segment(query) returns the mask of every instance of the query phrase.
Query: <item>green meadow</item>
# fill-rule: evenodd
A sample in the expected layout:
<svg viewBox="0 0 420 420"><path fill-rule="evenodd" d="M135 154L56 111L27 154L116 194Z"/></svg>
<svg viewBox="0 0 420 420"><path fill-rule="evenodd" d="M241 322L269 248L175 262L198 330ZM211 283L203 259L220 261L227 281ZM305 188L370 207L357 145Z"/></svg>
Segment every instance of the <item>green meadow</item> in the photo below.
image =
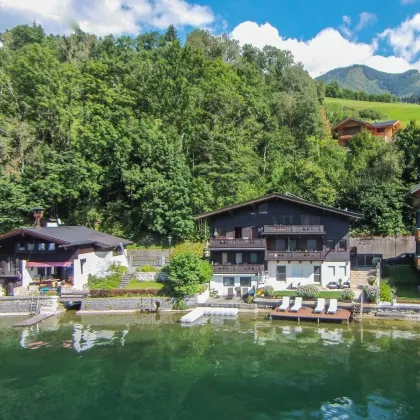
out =
<svg viewBox="0 0 420 420"><path fill-rule="evenodd" d="M325 98L325 105L330 111L341 107L353 109L357 111L368 109L374 109L387 117L380 120L400 120L404 128L412 120L416 120L420 123L420 105L415 104L395 103L391 103L373 102L350 100L335 98Z"/></svg>

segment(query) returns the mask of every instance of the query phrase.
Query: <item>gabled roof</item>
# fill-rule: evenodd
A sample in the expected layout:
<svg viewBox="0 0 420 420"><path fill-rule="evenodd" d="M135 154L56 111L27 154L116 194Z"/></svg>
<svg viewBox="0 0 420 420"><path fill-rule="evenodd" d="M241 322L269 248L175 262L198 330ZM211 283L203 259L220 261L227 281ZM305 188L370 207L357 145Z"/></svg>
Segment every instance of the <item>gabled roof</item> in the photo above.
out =
<svg viewBox="0 0 420 420"><path fill-rule="evenodd" d="M363 214L346 210L336 208L322 204L318 204L304 199L289 193L282 194L278 193L272 193L252 200L232 205L219 209L204 213L194 216L195 220L203 219L208 217L239 208L249 205L256 204L275 198L284 200L300 204L319 209L338 214L349 217L358 218L363 217Z"/></svg>
<svg viewBox="0 0 420 420"><path fill-rule="evenodd" d="M352 118L348 118L336 124L332 127L332 131L337 129L348 122L352 121L357 123L361 125L368 126L374 128L381 128L385 127L394 126L401 123L400 122L399 120L391 120L387 121L379 122L376 121L372 123L365 121Z"/></svg>
<svg viewBox="0 0 420 420"><path fill-rule="evenodd" d="M40 227L22 228L14 230L0 236L0 241L6 238L17 236L25 233L39 238L57 243L64 246L95 245L104 248L113 248L119 246L120 244L125 245L131 244L132 242L118 237L101 232L82 226L59 226L57 227Z"/></svg>

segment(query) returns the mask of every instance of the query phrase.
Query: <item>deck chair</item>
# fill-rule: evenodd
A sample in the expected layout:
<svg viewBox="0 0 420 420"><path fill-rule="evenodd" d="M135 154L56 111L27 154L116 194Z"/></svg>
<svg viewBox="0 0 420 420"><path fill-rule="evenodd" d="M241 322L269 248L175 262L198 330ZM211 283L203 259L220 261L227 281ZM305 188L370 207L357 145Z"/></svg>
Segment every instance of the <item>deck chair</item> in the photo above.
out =
<svg viewBox="0 0 420 420"><path fill-rule="evenodd" d="M290 298L291 297L285 296L282 298L282 302L281 306L279 306L278 310L281 311L286 311L290 306Z"/></svg>
<svg viewBox="0 0 420 420"><path fill-rule="evenodd" d="M297 312L301 309L302 305L302 297L296 297L295 300L294 305L291 309L291 312Z"/></svg>
<svg viewBox="0 0 420 420"><path fill-rule="evenodd" d="M329 313L327 314L335 314L337 311L337 299L330 299L330 304L327 312Z"/></svg>
<svg viewBox="0 0 420 420"><path fill-rule="evenodd" d="M322 313L322 312L325 308L325 298L318 298L317 305L315 309L314 308L314 313Z"/></svg>

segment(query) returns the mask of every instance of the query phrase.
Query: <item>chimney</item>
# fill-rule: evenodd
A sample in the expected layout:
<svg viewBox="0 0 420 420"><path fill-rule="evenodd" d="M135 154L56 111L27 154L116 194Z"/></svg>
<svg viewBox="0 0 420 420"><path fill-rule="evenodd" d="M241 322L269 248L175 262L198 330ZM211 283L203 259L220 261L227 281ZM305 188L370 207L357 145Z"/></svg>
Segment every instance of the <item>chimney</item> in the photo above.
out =
<svg viewBox="0 0 420 420"><path fill-rule="evenodd" d="M42 227L41 226L41 220L43 217L43 211L44 209L40 207L35 207L33 210L34 222L34 226L38 228Z"/></svg>

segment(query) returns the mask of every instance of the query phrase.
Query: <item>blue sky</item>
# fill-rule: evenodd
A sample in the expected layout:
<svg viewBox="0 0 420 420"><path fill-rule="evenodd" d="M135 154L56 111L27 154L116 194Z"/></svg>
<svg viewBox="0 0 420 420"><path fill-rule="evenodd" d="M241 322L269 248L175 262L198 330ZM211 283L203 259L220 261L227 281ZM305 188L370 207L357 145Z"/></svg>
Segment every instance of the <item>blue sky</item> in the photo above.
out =
<svg viewBox="0 0 420 420"><path fill-rule="evenodd" d="M311 75L316 76L333 68L356 64L365 64L383 71L400 72L413 68L420 69L420 0L212 0L0 0L0 31L21 23L31 23L35 20L43 25L47 32L58 33L70 33L75 24L83 30L102 36L108 34L137 34L151 29L162 30L170 24L174 24L182 36L194 28L205 28L216 34L226 32L241 44L250 43L261 48L265 45L273 45L279 48L291 50L297 61L301 61Z"/></svg>

